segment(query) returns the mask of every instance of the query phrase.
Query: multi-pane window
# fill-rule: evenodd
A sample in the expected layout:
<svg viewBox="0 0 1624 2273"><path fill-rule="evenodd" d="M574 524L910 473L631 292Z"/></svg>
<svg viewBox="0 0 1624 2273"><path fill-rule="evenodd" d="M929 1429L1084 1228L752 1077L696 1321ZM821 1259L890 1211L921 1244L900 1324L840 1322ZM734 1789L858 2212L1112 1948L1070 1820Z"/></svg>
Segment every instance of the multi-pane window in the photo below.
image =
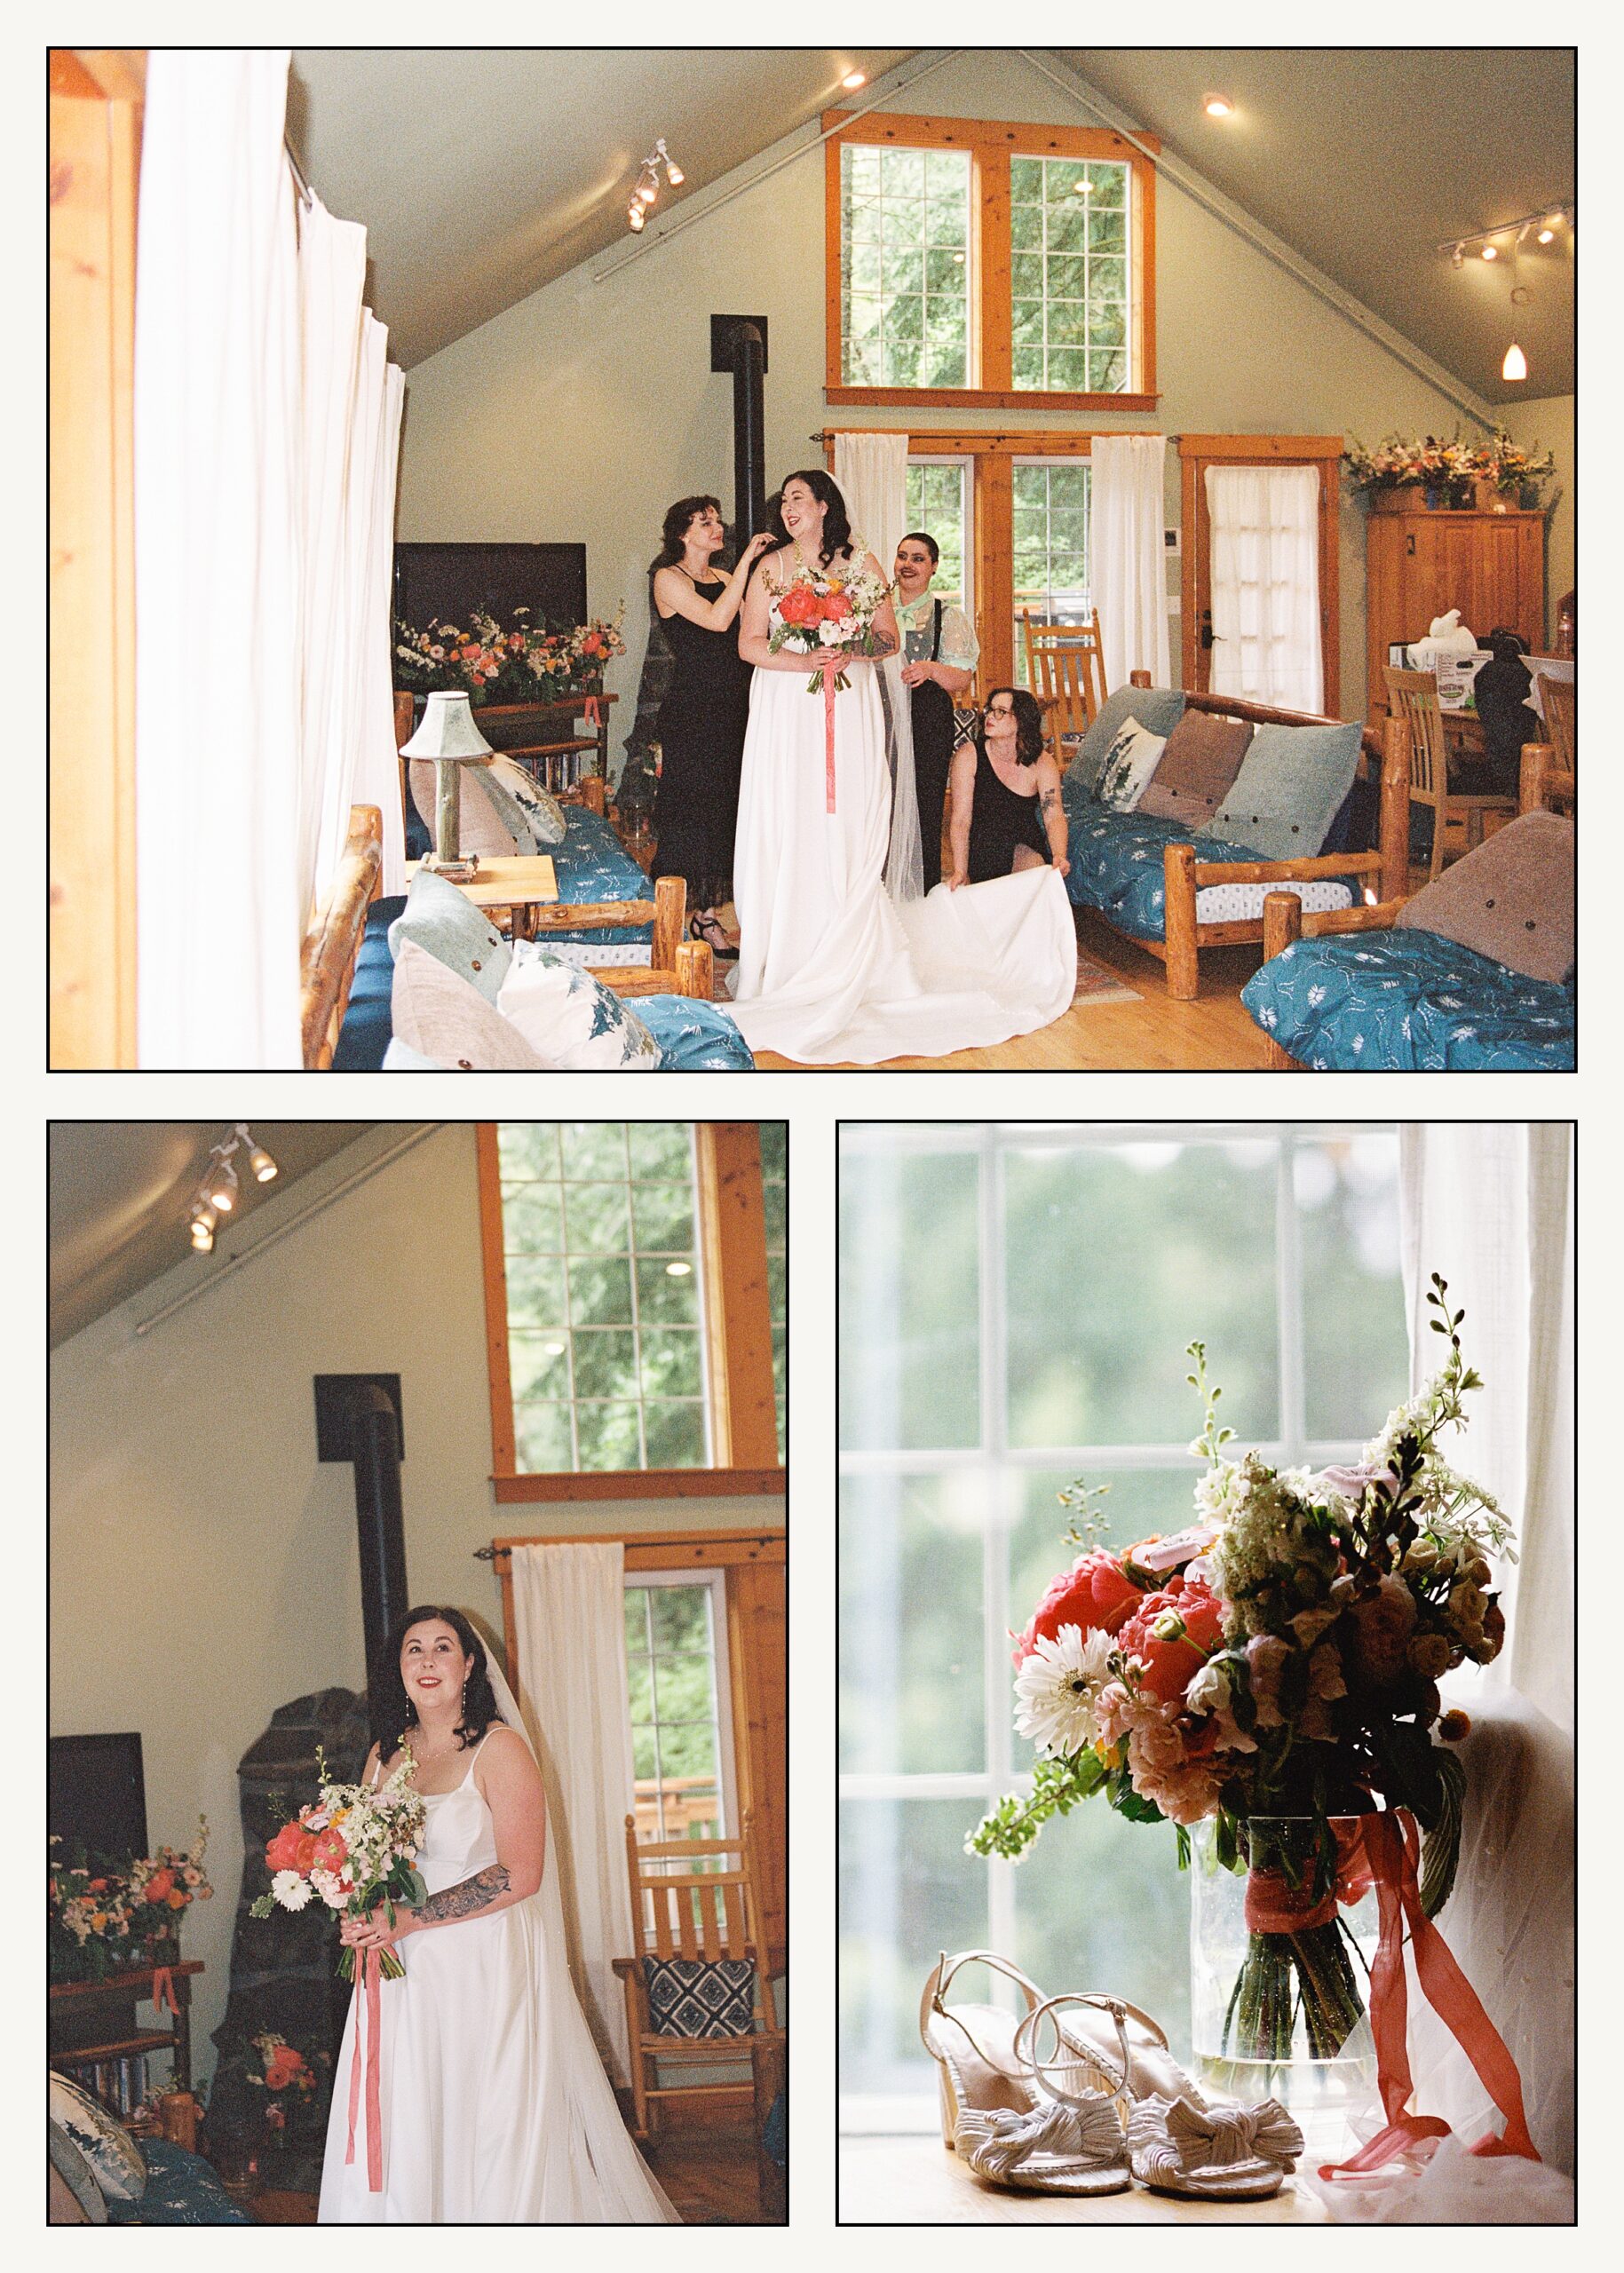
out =
<svg viewBox="0 0 1624 2273"><path fill-rule="evenodd" d="M1086 622L1092 609L1089 556L1089 511L1090 471L1086 462L1017 460L1012 467L1013 588L1017 671L1024 684L1027 677L1022 614L1028 610L1038 620L1069 622Z"/></svg>
<svg viewBox="0 0 1624 2273"><path fill-rule="evenodd" d="M970 584L970 464L964 459L911 461L907 469L907 527L930 533L939 547L940 557L931 582L931 597L960 606L973 622L973 594Z"/></svg>
<svg viewBox="0 0 1624 2273"><path fill-rule="evenodd" d="M849 144L841 150L842 370L844 384L915 387L964 387L970 371L970 163L968 153Z"/></svg>
<svg viewBox="0 0 1624 2273"><path fill-rule="evenodd" d="M628 1574L624 1595L629 1700L638 1838L644 1841L720 1838L728 1827L732 1754L722 1572L638 1572Z"/></svg>
<svg viewBox="0 0 1624 2273"><path fill-rule="evenodd" d="M521 1473L699 1467L710 1460L693 1124L655 1122L501 1124L498 1131L509 1353L517 1470Z"/></svg>
<svg viewBox="0 0 1624 2273"><path fill-rule="evenodd" d="M1128 1130L1098 1124L849 1126L843 1133L840 1179L840 1902L843 2089L852 2097L926 2107L931 2079L915 2032L920 1985L939 1950L1002 1951L1048 1992L1103 1985L1152 2011L1188 2054L1188 1882L1177 1872L1170 1829L1129 1825L1097 1801L1052 1824L1020 1865L966 1855L963 1838L999 1794L1023 1786L1034 1755L1013 1730L1010 1636L1074 1554L1057 1494L1077 1477L1108 1485L1106 1541L1121 1546L1188 1522L1199 1464L1187 1449L1200 1417L1186 1382L1185 1344L1200 1337L1239 1441L1290 1465L1353 1458L1407 1390L1408 1355L1398 1263L1397 1130L1380 1124L1261 1126L1159 1124Z"/></svg>
<svg viewBox="0 0 1624 2273"><path fill-rule="evenodd" d="M787 1435L787 1122L761 1123L759 1132L764 1239L767 1257L769 1305L779 1458L785 1459Z"/></svg>
<svg viewBox="0 0 1624 2273"><path fill-rule="evenodd" d="M1011 375L1013 386L1022 390L1118 393L1129 387L1131 176L1126 163L1081 162L1073 159L1016 156L1010 165L1011 307Z"/></svg>

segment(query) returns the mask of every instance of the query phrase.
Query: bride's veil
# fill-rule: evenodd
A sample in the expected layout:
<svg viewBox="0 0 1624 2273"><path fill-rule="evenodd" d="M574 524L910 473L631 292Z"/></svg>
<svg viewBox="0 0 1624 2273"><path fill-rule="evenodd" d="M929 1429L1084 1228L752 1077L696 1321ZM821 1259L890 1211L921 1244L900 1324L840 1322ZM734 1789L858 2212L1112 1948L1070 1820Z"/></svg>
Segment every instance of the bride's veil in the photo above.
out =
<svg viewBox="0 0 1624 2273"><path fill-rule="evenodd" d="M886 728L888 765L893 785L891 835L884 876L887 890L893 901L916 900L923 895L923 842L915 772L910 693L901 681L902 653L883 659L876 667Z"/></svg>

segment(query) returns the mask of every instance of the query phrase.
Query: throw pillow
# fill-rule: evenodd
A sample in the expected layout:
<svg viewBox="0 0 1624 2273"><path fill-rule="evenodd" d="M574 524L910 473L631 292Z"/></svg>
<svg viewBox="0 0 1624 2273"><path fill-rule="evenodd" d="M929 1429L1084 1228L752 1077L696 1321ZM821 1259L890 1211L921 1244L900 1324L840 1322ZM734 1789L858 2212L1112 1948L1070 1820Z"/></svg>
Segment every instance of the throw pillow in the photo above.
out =
<svg viewBox="0 0 1624 2273"><path fill-rule="evenodd" d="M1126 719L1105 756L1095 793L1099 804L1119 813L1135 810L1158 766L1166 745L1166 737L1155 735L1132 718Z"/></svg>
<svg viewBox="0 0 1624 2273"><path fill-rule="evenodd" d="M102 2225L109 2223L106 2200L89 2159L59 2124L48 2118L48 2171L67 2189L81 2215L77 2222ZM75 2222L67 2216L59 2216L53 2208L49 2222Z"/></svg>
<svg viewBox="0 0 1624 2273"><path fill-rule="evenodd" d="M1359 758L1361 726L1357 722L1320 726L1258 725L1224 804L1197 835L1210 835L1254 850L1264 859L1281 860L1318 856L1351 784Z"/></svg>
<svg viewBox="0 0 1624 2273"><path fill-rule="evenodd" d="M1527 978L1561 984L1574 966L1576 837L1573 822L1546 812L1533 812L1511 821L1444 871L1404 906L1396 926L1425 931L1456 942Z"/></svg>
<svg viewBox="0 0 1624 2273"><path fill-rule="evenodd" d="M398 964L403 944L410 940L474 986L487 1002L495 1004L511 960L511 951L487 915L454 884L432 870L420 870L411 882L404 912L389 929L389 946Z"/></svg>
<svg viewBox="0 0 1624 2273"><path fill-rule="evenodd" d="M545 1062L475 986L409 938L402 940L396 961L392 997L392 1019L394 1034L406 1049L440 1067L461 1071L545 1070Z"/></svg>
<svg viewBox="0 0 1624 2273"><path fill-rule="evenodd" d="M450 1070L408 1048L398 1037L391 1035L381 1062L380 1070L417 1073L428 1071Z"/></svg>
<svg viewBox="0 0 1624 2273"><path fill-rule="evenodd" d="M587 970L529 941L517 947L497 1007L549 1067L565 1070L658 1070L661 1052L648 1029L620 997Z"/></svg>
<svg viewBox="0 0 1624 2273"><path fill-rule="evenodd" d="M1080 785L1092 796L1106 754L1124 723L1130 717L1155 734L1168 736L1184 711L1184 696L1182 689L1143 689L1131 686L1119 689L1108 696L1082 738L1076 756L1066 770L1067 779Z"/></svg>
<svg viewBox="0 0 1624 2273"><path fill-rule="evenodd" d="M1169 735L1160 764L1137 807L1142 813L1171 820L1196 830L1213 819L1235 780L1254 732L1250 724L1187 708Z"/></svg>
<svg viewBox="0 0 1624 2273"><path fill-rule="evenodd" d="M723 1959L707 1960L645 1956L643 1963L652 2029L654 2033L692 2039L741 2037L754 2032L754 1965L748 1960Z"/></svg>
<svg viewBox="0 0 1624 2273"><path fill-rule="evenodd" d="M515 760L497 754L488 764L470 764L462 768L459 853L490 858L508 858L545 851L562 841L567 829L565 813L556 799L536 783ZM409 761L411 796L417 812L432 836L435 820L436 770L431 760Z"/></svg>
<svg viewBox="0 0 1624 2273"><path fill-rule="evenodd" d="M101 2104L68 2079L52 2071L49 2079L49 2111L51 2121L61 2128L91 2167L102 2193L114 2199L138 2201L146 2185L146 2168L133 2138Z"/></svg>

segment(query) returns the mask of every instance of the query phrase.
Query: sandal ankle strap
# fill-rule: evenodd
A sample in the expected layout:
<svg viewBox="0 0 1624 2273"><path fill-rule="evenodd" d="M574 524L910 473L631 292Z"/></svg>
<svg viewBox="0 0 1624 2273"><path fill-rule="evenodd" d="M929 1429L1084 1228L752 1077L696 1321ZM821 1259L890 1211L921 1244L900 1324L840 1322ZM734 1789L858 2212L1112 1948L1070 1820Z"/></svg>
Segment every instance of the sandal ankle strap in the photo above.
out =
<svg viewBox="0 0 1624 2273"><path fill-rule="evenodd" d="M1054 2083L1045 2071L1049 2067L1081 2065L1101 2079L1106 2096L1120 2103L1128 2098L1131 2061L1126 2030L1126 2013L1137 2011L1117 2000L1077 1992L1065 1992L1046 2000L1027 2012L1017 2027L1013 2042L1014 2053L1040 2091L1073 2108L1083 2103L1078 2095ZM1059 2008L1085 2003L1105 2009L1116 2023L1121 2063L1121 2074L1113 2076L1105 2059L1092 2047L1066 2037L1057 2016ZM1057 2038L1056 2058L1046 2062L1037 2058L1037 2033L1044 2018L1050 2019Z"/></svg>
<svg viewBox="0 0 1624 2273"><path fill-rule="evenodd" d="M945 2003L945 1992L960 1968L977 1962L1012 1981L1020 1989L1026 2001L1028 2015L1042 2001L1041 1992L1020 1969L995 1952L978 1951L962 1952L949 1959L945 1952L939 1954L938 1964L927 1978L922 1996L919 2020L921 2039L930 2050L928 2025L931 2018L951 2019L967 2039L974 2045L970 2032Z"/></svg>

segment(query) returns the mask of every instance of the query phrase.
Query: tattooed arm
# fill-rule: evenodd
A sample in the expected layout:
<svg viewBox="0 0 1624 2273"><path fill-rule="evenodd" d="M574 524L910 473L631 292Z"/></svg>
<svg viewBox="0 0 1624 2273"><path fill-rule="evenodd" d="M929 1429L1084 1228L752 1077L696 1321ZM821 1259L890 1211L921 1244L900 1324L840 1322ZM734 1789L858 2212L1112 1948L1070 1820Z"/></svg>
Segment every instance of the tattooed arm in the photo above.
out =
<svg viewBox="0 0 1624 2273"><path fill-rule="evenodd" d="M416 1910L397 1905L393 1925L381 1908L369 1920L345 1921L340 1937L348 1945L385 1947L411 1932L448 1926L505 1908L533 1895L540 1886L545 1854L546 1828L545 1801L538 1769L522 1738L499 1724L487 1737L473 1769L476 1782L491 1811L499 1860L468 1879L428 1897Z"/></svg>
<svg viewBox="0 0 1624 2273"><path fill-rule="evenodd" d="M1052 864L1063 877L1069 873L1067 823L1062 799L1059 775L1055 761L1046 753L1037 760L1039 810L1050 848Z"/></svg>

